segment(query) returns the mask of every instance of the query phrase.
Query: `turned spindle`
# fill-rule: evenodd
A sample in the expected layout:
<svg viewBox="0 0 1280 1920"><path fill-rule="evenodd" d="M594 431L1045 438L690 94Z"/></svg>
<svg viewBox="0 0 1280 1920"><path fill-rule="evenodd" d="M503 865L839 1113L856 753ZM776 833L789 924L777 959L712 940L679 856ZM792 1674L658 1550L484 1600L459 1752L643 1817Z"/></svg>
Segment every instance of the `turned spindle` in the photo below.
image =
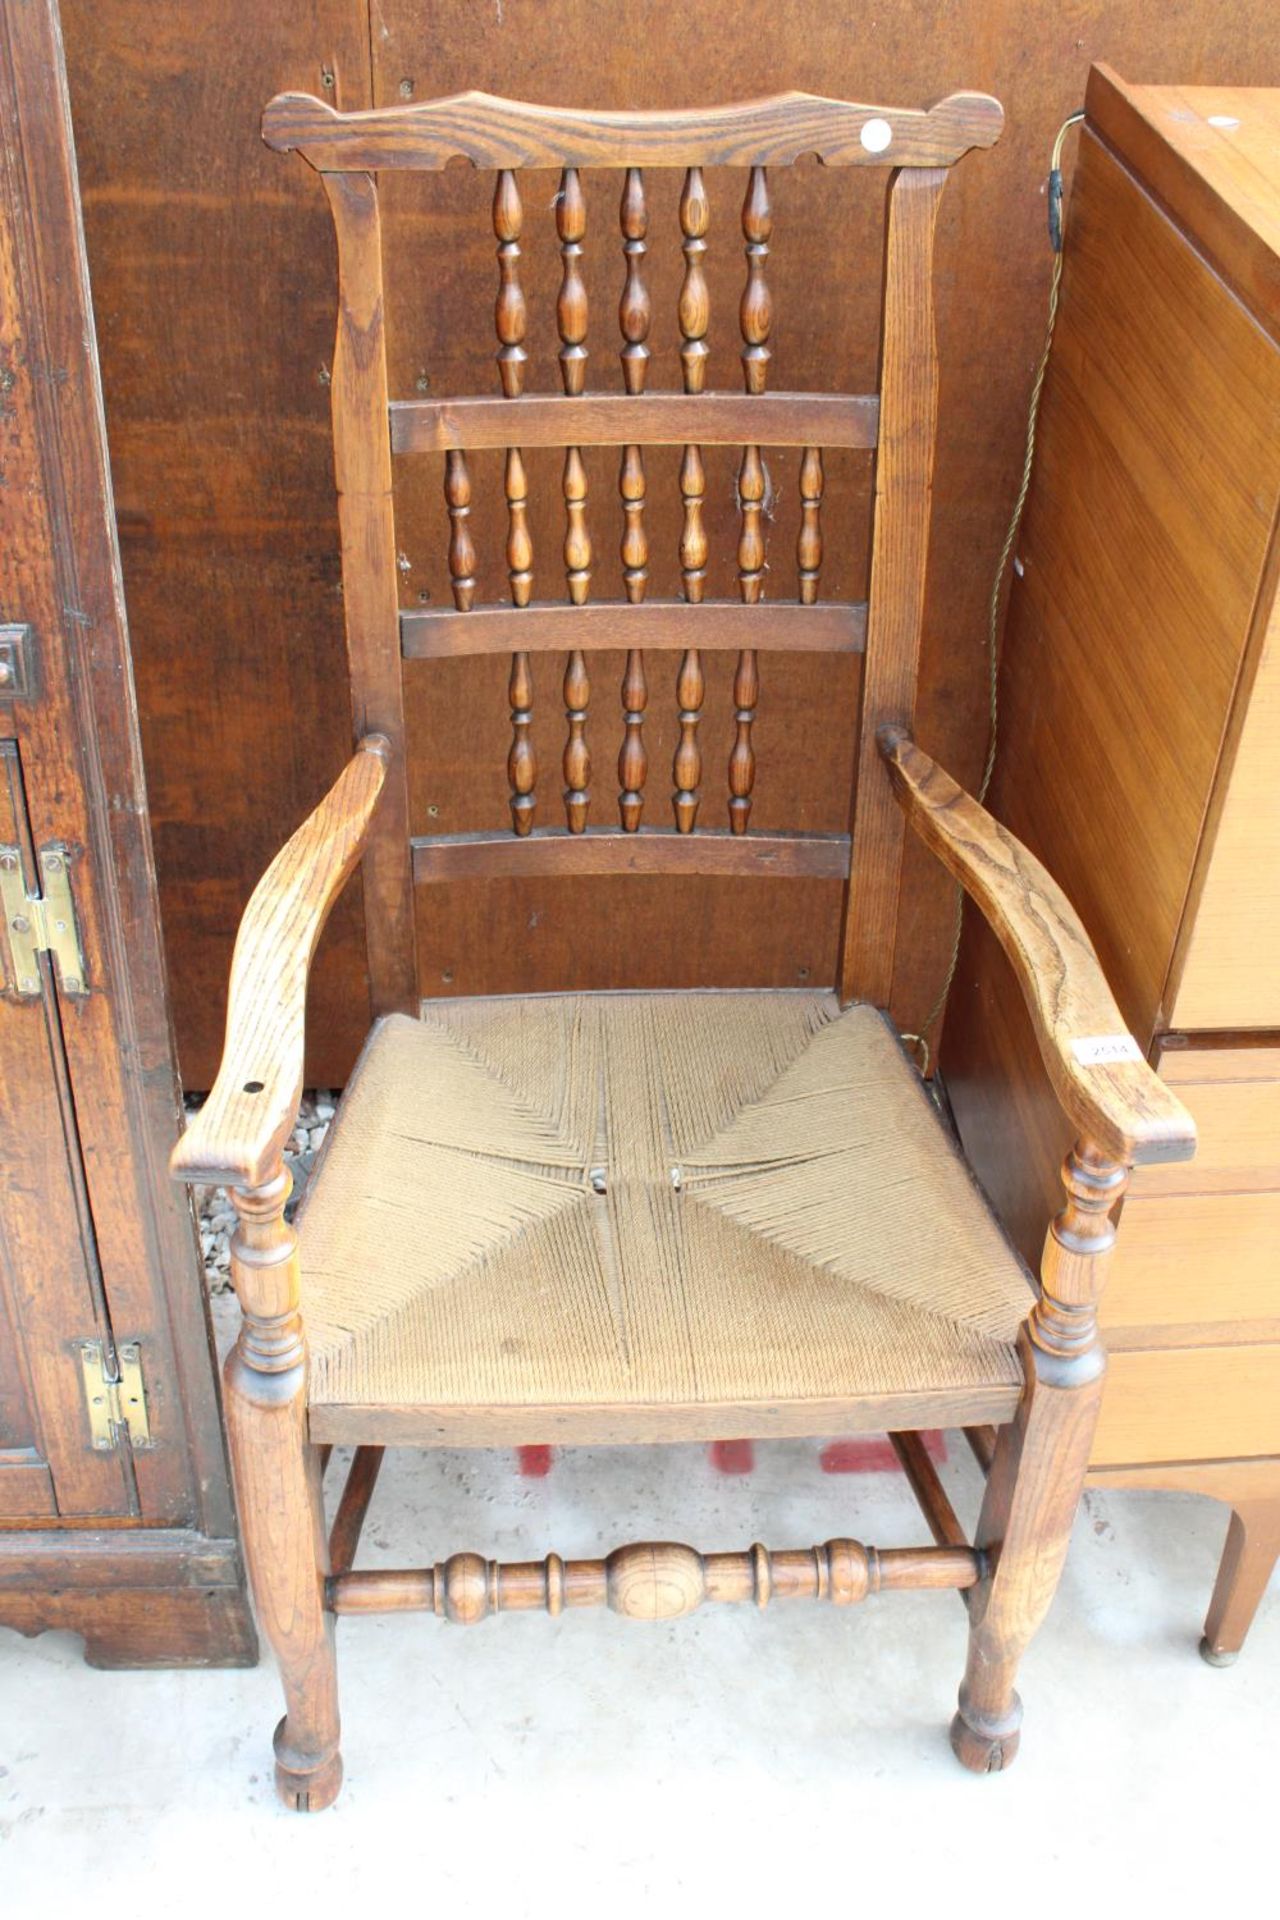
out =
<svg viewBox="0 0 1280 1920"><path fill-rule="evenodd" d="M574 167L563 170L556 206L556 224L562 262L562 277L557 303L557 322L562 345L558 356L566 395L579 395L584 391L587 350L585 346L588 318L587 292L581 271L582 245L586 229L586 207L578 171Z"/></svg>
<svg viewBox="0 0 1280 1920"><path fill-rule="evenodd" d="M684 392L697 395L705 390L710 304L704 269L710 210L701 170L695 166L686 171L679 206L684 271L678 306L678 319L682 337L680 352ZM696 821L701 764L697 732L705 686L698 654L693 648L684 654L677 681L680 735L675 756L673 805L678 831L692 832ZM680 476L683 518L679 553L684 597L689 604L700 604L704 592L708 544L703 518L706 479L701 447L690 443L683 448Z"/></svg>
<svg viewBox="0 0 1280 1920"><path fill-rule="evenodd" d="M527 318L526 300L519 278L520 247L518 243L522 228L523 210L515 174L505 168L498 173L492 209L493 230L498 241L499 284L495 308L495 327L500 344L497 356L503 393L508 397L517 397L523 390L526 353L524 346Z"/></svg>
<svg viewBox="0 0 1280 1920"><path fill-rule="evenodd" d="M673 773L675 784L673 803L678 832L689 833L694 830L698 808L702 759L697 733L704 694L704 680L698 651L691 648L684 653L677 681L680 735L674 759Z"/></svg>
<svg viewBox="0 0 1280 1920"><path fill-rule="evenodd" d="M562 344L558 355L565 395L576 396L583 394L587 356L585 341L588 317L587 294L581 271L582 242L586 229L586 208L579 175L576 168L563 169L556 209L556 222L562 260L562 279L557 304L557 322ZM586 520L587 477L579 448L569 445L564 453L563 488L567 519L564 552L569 598L575 606L586 602L590 582L591 546Z"/></svg>
<svg viewBox="0 0 1280 1920"><path fill-rule="evenodd" d="M643 790L647 773L647 757L642 730L648 695L643 652L633 648L628 653L622 688L624 735L618 766L620 786L619 805L621 824L627 832L636 832L640 825L643 807Z"/></svg>
<svg viewBox="0 0 1280 1920"><path fill-rule="evenodd" d="M773 304L765 272L773 221L765 169L752 167L741 216L748 272L740 306L744 383L747 394L763 394L766 388ZM766 476L759 445L746 445L743 452L737 481L741 520L738 550L738 577L743 604L757 605L763 597L766 554L764 532ZM734 686L735 737L729 760L729 810L732 833L743 834L748 828L755 775L755 755L752 737L759 687L756 652L744 651L739 657Z"/></svg>
<svg viewBox="0 0 1280 1920"><path fill-rule="evenodd" d="M630 167L626 173L620 208L626 272L619 308L619 324L625 343L620 353L626 390L632 396L644 392L650 350L646 344L651 322L651 301L642 277L647 217L642 170ZM648 574L648 540L644 522L646 484L642 448L633 444L623 448L619 479L624 515L621 551L627 600L634 604L644 599Z"/></svg>
<svg viewBox="0 0 1280 1920"><path fill-rule="evenodd" d="M706 337L709 326L710 301L703 263L707 248L706 235L709 225L710 209L700 168L693 167L686 173L679 205L684 271L678 306L678 319L682 337L680 353L685 393L702 393L705 388L706 363L709 352Z"/></svg>
<svg viewBox="0 0 1280 1920"><path fill-rule="evenodd" d="M652 1622L679 1619L707 1603L769 1605L776 1600L812 1600L840 1607L859 1604L872 1593L918 1589L966 1590L980 1578L981 1556L962 1547L877 1549L849 1539L836 1539L808 1549L771 1551L758 1543L744 1550L705 1554L677 1542L635 1542L617 1549L604 1559L569 1561L554 1553L539 1561L500 1563L467 1551L420 1570L348 1572L330 1578L327 1588L328 1605L337 1614L426 1610L454 1624L473 1625L493 1614L541 1610L555 1617L567 1610L604 1607L627 1619Z"/></svg>
<svg viewBox="0 0 1280 1920"><path fill-rule="evenodd" d="M566 530L563 551L569 600L575 605L584 605L588 597L591 574L592 549L586 517L587 478L580 451L576 446L566 449L563 486L566 509Z"/></svg>
<svg viewBox="0 0 1280 1920"><path fill-rule="evenodd" d="M507 168L498 172L493 203L493 225L498 244L499 285L495 308L495 326L499 344L497 359L503 392L507 398L520 397L524 388L527 307L519 276L520 247L523 212L515 174ZM512 739L507 761L513 830L522 837L532 829L535 807L536 762L531 736L533 686L530 655L519 651L513 655L509 684ZM505 451L504 488L508 509L507 564L512 603L518 607L528 606L533 589L532 544L528 523L527 478L521 450L513 447Z"/></svg>
<svg viewBox="0 0 1280 1920"><path fill-rule="evenodd" d="M448 552L448 563L455 606L460 611L470 611L474 599L476 554L468 523L471 509L472 490L465 454L457 448L446 453L445 495L451 529Z"/></svg>
<svg viewBox="0 0 1280 1920"><path fill-rule="evenodd" d="M512 739L507 762L513 830L520 836L528 835L533 825L535 813L536 758L531 736L533 685L530 655L522 651L513 654L509 685L509 697L511 709Z"/></svg>
<svg viewBox="0 0 1280 1920"><path fill-rule="evenodd" d="M640 446L628 445L623 450L619 481L624 513L624 526L621 547L626 597L632 605L643 601L647 587L649 548L644 516L646 482Z"/></svg>
<svg viewBox="0 0 1280 1920"><path fill-rule="evenodd" d="M753 649L740 652L734 681L735 737L729 761L730 823L734 834L746 833L748 827L755 776L755 754L752 742L752 730L759 690L757 655Z"/></svg>
<svg viewBox="0 0 1280 1920"><path fill-rule="evenodd" d="M763 514L766 486L764 467L758 446L749 446L744 449L738 477L738 498L741 515L741 526L738 547L739 581L742 600L746 604L757 604L763 596L765 553Z"/></svg>
<svg viewBox="0 0 1280 1920"><path fill-rule="evenodd" d="M563 760L565 786L564 799L567 823L571 833L580 833L586 828L589 803L590 758L585 736L590 686L584 655L580 649L570 652L564 679L564 696L569 730Z"/></svg>
<svg viewBox="0 0 1280 1920"><path fill-rule="evenodd" d="M683 342L680 351L684 391L691 394L703 393L705 386L710 302L703 265L710 211L700 168L691 168L686 173L679 208L685 266L677 313ZM680 558L685 599L695 605L703 598L707 552L707 540L702 517L706 483L701 447L688 444L684 449L680 474L683 515Z"/></svg>
<svg viewBox="0 0 1280 1920"><path fill-rule="evenodd" d="M773 223L765 167L752 167L742 213L742 225L746 243L747 276L740 307L740 322L743 341L742 360L745 389L750 396L765 393L770 350L768 343L772 321L772 302L765 271ZM762 596L765 553L762 510L767 486L759 446L744 447L738 485L742 521L738 552L741 595L746 604L755 604Z"/></svg>
<svg viewBox="0 0 1280 1920"><path fill-rule="evenodd" d="M824 475L821 449L807 446L803 452L800 474L801 524L797 540L797 561L800 603L808 605L816 604L823 552L820 514L824 488Z"/></svg>
<svg viewBox="0 0 1280 1920"><path fill-rule="evenodd" d="M520 449L511 448L506 451L504 478L504 487L508 508L508 533L506 553L512 603L518 607L528 606L531 597L533 580L532 563L532 543L527 520L527 478Z"/></svg>
<svg viewBox="0 0 1280 1920"><path fill-rule="evenodd" d="M515 176L509 169L498 173L493 204L493 228L498 240L499 285L495 309L495 328L500 343L497 358L503 393L509 399L523 394L527 355L524 347L527 319L526 301L519 278L520 249L518 243L524 216ZM508 509L507 563L513 604L527 606L532 592L532 547L527 515L527 482L521 450L510 447L505 454L504 487Z"/></svg>
<svg viewBox="0 0 1280 1920"><path fill-rule="evenodd" d="M696 445L685 445L679 474L683 509L683 525L679 551L684 599L691 604L699 604L703 598L708 550L708 541L702 516L706 484L701 448Z"/></svg>
<svg viewBox="0 0 1280 1920"><path fill-rule="evenodd" d="M766 389L768 364L771 354L768 343L772 320L772 299L765 274L772 227L772 209L768 193L767 170L762 166L754 166L751 170L742 212L742 227L745 240L747 275L740 306L740 324L744 345L742 356L746 392L761 395Z"/></svg>
<svg viewBox="0 0 1280 1920"><path fill-rule="evenodd" d="M646 344L651 322L651 300L643 279L643 263L646 250L647 214L642 169L630 167L626 172L620 208L620 220L625 261L625 278L619 306L619 323L625 344L620 352L627 394L641 394L644 389L650 350Z"/></svg>

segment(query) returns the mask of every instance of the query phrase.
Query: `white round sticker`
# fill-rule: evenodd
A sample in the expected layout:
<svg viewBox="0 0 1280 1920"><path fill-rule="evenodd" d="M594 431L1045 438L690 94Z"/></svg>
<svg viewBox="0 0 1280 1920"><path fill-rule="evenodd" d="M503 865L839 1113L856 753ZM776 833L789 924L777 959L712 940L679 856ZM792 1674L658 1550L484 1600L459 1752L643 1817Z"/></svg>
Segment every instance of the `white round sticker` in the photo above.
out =
<svg viewBox="0 0 1280 1920"><path fill-rule="evenodd" d="M862 127L860 136L862 144L867 151L873 153L882 153L890 146L892 138L892 128L885 119L877 117L869 120Z"/></svg>

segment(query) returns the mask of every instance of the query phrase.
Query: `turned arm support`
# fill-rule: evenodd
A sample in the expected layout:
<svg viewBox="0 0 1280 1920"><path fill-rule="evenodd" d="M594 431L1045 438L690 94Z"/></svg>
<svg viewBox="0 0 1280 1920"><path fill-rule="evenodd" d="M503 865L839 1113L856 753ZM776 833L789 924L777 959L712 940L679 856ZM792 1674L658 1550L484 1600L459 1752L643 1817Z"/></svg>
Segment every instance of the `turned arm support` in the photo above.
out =
<svg viewBox="0 0 1280 1920"><path fill-rule="evenodd" d="M1059 886L1029 851L915 745L905 728L884 727L877 737L898 797L913 827L979 907L1010 959L1030 1013L1040 1051L1059 1102L1081 1139L1090 1141L1121 1165L1184 1160L1195 1154L1196 1129L1190 1114L1148 1065L1127 1029L1082 922Z"/></svg>
<svg viewBox="0 0 1280 1920"><path fill-rule="evenodd" d="M384 736L372 733L361 740L355 755L330 791L275 858L252 894L238 930L232 965L224 1052L212 1091L171 1154L170 1171L179 1180L255 1188L272 1178L297 1117L303 1084L305 1006L310 963L328 913L359 858L385 778L392 748Z"/></svg>

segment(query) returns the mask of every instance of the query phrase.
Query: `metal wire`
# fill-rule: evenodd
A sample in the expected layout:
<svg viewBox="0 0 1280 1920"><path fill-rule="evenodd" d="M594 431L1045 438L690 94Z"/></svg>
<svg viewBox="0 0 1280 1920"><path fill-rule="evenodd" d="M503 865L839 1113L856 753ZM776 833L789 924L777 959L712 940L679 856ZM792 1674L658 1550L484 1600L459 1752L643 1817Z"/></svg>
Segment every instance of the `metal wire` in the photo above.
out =
<svg viewBox="0 0 1280 1920"><path fill-rule="evenodd" d="M1023 465L1020 484L997 565L989 602L986 650L988 681L988 746L976 799L984 803L993 778L998 742L999 615L1006 575L1023 515L1030 485L1040 404L1056 323L1063 264L1061 233L1061 158L1069 128L1085 119L1083 109L1068 116L1059 129L1053 145L1049 183L1049 226L1053 257L1044 341L1030 394ZM920 1049L920 1073L927 1076L931 1057L928 1034L943 1011L957 970L962 931L964 891L957 883L955 894L955 919L953 940L946 974L937 995L918 1032L901 1034L903 1041Z"/></svg>

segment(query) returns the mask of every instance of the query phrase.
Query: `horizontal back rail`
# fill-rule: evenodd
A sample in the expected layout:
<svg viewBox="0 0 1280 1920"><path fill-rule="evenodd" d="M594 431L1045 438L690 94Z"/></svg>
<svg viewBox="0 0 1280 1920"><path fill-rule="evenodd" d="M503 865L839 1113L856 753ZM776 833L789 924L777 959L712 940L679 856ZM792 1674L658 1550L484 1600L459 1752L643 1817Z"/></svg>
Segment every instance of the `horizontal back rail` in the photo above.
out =
<svg viewBox="0 0 1280 1920"><path fill-rule="evenodd" d="M693 606L684 601L655 599L637 603L596 601L577 607L564 603L480 606L461 613L453 608L403 610L400 617L402 653L407 660L499 653L643 648L658 651L758 649L762 651L862 653L865 643L867 608L864 602L830 602L807 605L778 602L747 605L730 601L704 601Z"/></svg>
<svg viewBox="0 0 1280 1920"><path fill-rule="evenodd" d="M458 158L482 168L567 167L631 168L648 166L787 165L812 152L824 165L950 166L972 148L993 146L1004 124L1000 103L983 93L956 93L923 110L876 107L793 92L724 107L676 111L584 111L530 104L471 90L442 99L345 114L311 95L284 92L269 103L263 118L263 140L276 151L296 151L320 171L439 170Z"/></svg>
<svg viewBox="0 0 1280 1920"><path fill-rule="evenodd" d="M518 838L506 830L413 838L413 877L418 884L465 879L551 878L576 875L681 874L708 877L821 878L845 881L849 872L849 835L752 832L746 836L712 828L685 833L675 829L590 828L577 832L566 829L536 829Z"/></svg>
<svg viewBox="0 0 1280 1920"><path fill-rule="evenodd" d="M642 395L591 393L577 396L530 394L514 399L467 397L428 401L393 401L389 408L392 451L398 454L490 449L600 445L755 445L874 449L877 443L879 402L876 395L777 392L772 395L656 392Z"/></svg>

